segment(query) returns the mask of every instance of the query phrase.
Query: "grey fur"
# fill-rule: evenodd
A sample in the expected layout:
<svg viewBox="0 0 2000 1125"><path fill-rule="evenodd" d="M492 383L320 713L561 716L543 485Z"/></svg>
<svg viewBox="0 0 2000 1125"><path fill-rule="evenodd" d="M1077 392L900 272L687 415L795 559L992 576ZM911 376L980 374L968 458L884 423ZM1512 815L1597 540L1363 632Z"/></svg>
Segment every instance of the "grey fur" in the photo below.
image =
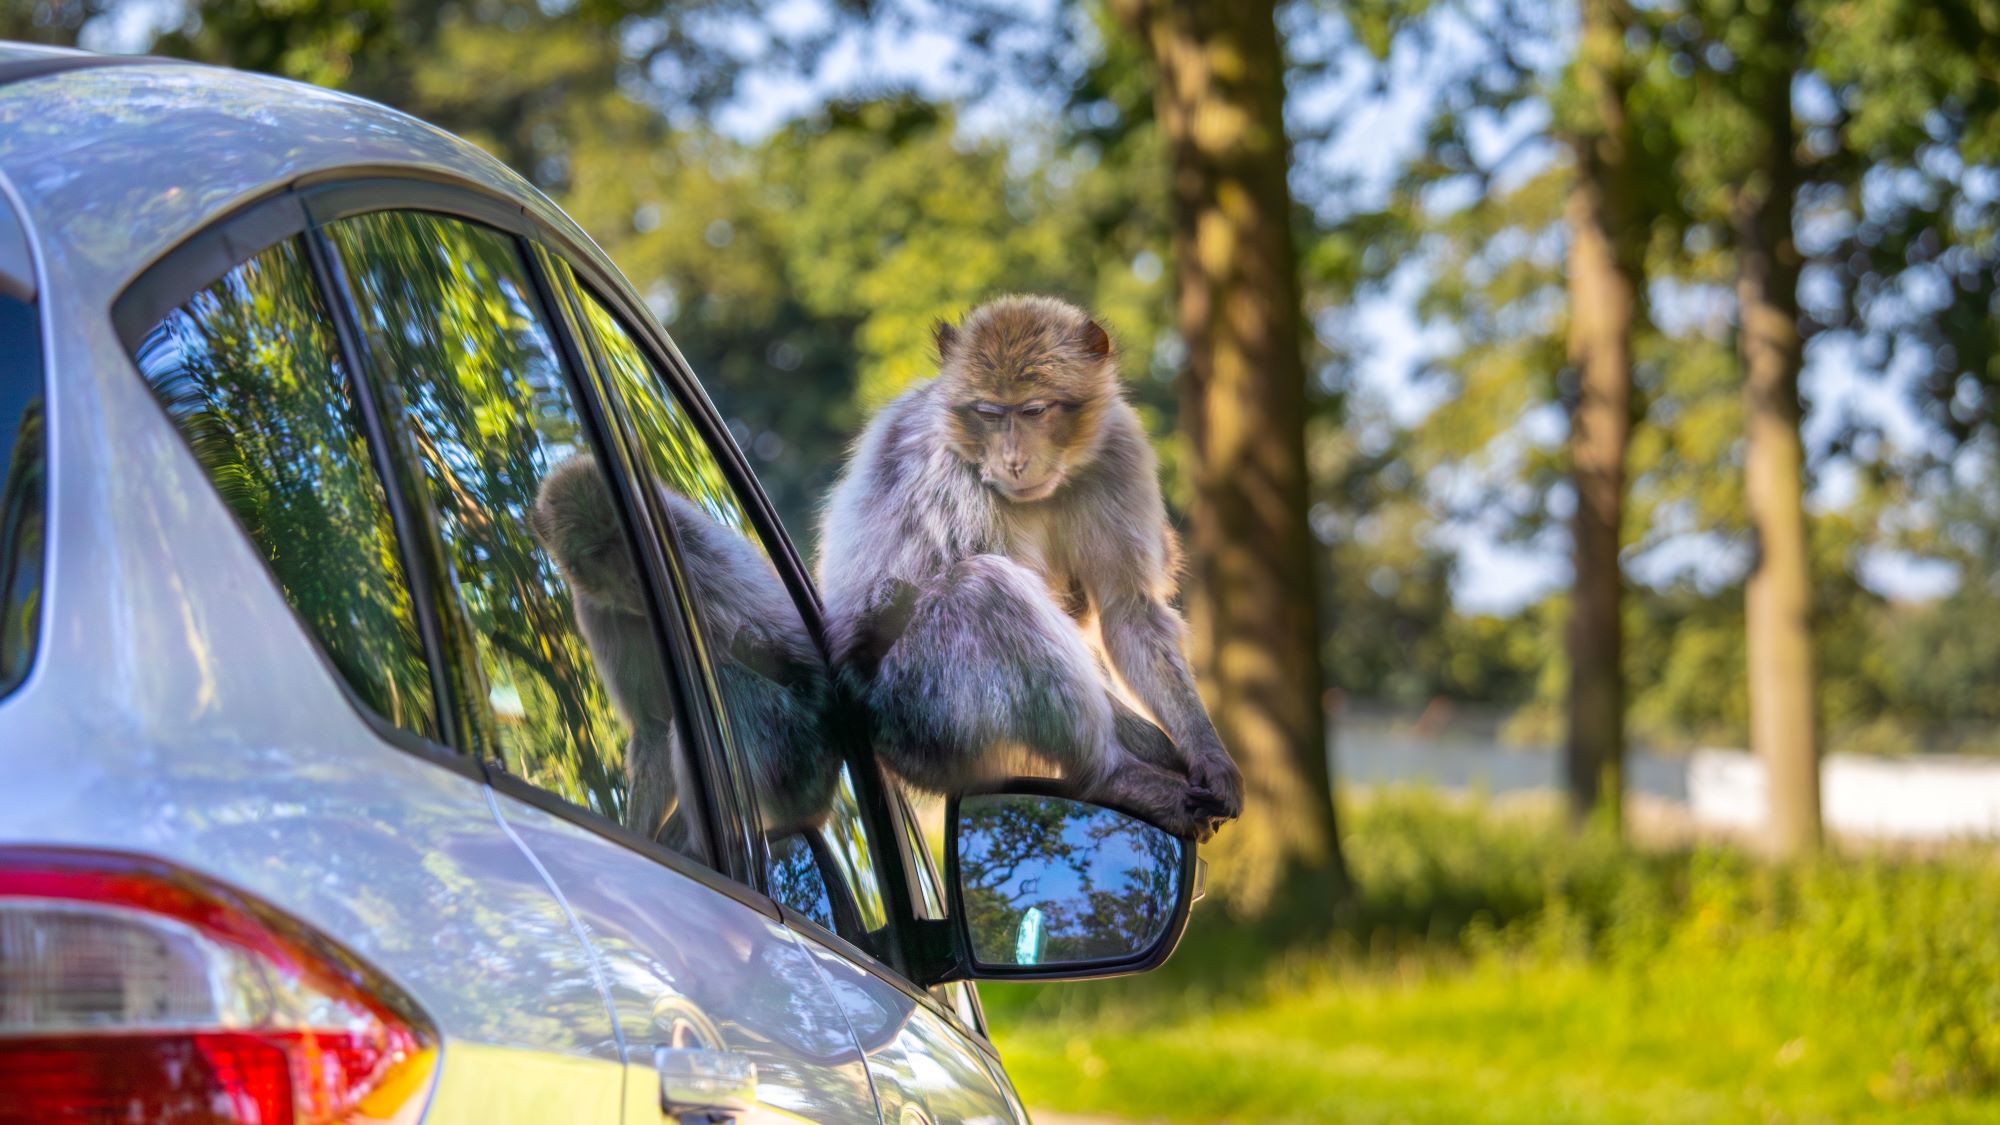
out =
<svg viewBox="0 0 2000 1125"><path fill-rule="evenodd" d="M1119 393L1114 358L1093 349L1084 312L1054 299L1034 297L994 301L939 338L944 360L940 376L905 393L878 413L861 436L823 514L819 568L835 659L869 704L880 751L911 783L944 793L984 779L995 770L995 750L1025 749L1054 763L1079 794L1126 805L1176 832L1203 837L1240 811L1241 779L1213 729L1182 655L1184 624L1172 606L1179 550L1165 516L1154 455L1135 412ZM989 485L982 464L953 437L954 395L962 391L968 362L998 362L977 354L983 330L1004 319L1003 344L1035 370L1057 368L1067 387L1094 386L1096 423L1068 454L1060 487L1044 500L1016 504ZM1119 696L1125 692L1165 728L1165 735ZM1101 639L1101 663L1088 641L1093 630Z"/></svg>
<svg viewBox="0 0 2000 1125"><path fill-rule="evenodd" d="M722 525L688 499L662 487L661 498L675 529L681 566L716 676L734 743L746 754L767 831L778 836L812 825L826 814L838 768L822 731L829 686L824 663L784 585L765 556L740 534ZM594 458L580 455L557 465L543 481L530 522L571 586L576 618L614 703L633 729L627 749L628 826L652 837L666 827L677 847L691 847L680 821L668 824L691 767L676 731L668 685L633 557L620 519Z"/></svg>

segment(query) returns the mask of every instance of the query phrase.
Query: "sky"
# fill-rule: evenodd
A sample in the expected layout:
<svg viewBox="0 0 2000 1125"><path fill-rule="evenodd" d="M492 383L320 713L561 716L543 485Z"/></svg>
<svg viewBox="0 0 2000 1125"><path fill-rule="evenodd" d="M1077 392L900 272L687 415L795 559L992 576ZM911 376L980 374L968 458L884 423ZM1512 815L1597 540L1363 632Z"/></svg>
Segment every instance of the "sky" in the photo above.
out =
<svg viewBox="0 0 2000 1125"><path fill-rule="evenodd" d="M969 88L960 40L943 31L847 27L839 31L811 77L786 70L752 71L714 120L718 128L745 139L763 136L839 94L909 88L935 99L961 98ZM1336 142L1320 149L1293 176L1302 193L1342 175L1357 178L1363 199L1383 197L1400 163L1415 150L1424 112L1438 93L1436 63L1392 62L1389 81L1379 95L1363 89L1368 76L1358 55L1345 73L1293 99L1292 110L1303 119L1346 114ZM1356 374L1360 390L1382 401L1399 424L1412 424L1439 403L1440 387L1416 379L1426 357L1444 349L1450 338L1418 322L1413 304L1420 277L1410 268L1382 294L1365 298L1341 326L1359 338L1332 342L1362 357ZM1847 340L1817 339L1809 349L1801 387L1811 406L1805 425L1808 449L1824 449L1845 415L1881 421L1892 444L1913 449L1924 441L1925 430L1910 405L1908 373L1882 378L1862 374ZM1492 528L1468 525L1444 528L1439 538L1459 555L1453 597L1467 611L1508 614L1568 584L1569 566L1561 535L1530 544L1506 542ZM1748 559L1742 550L1704 538L1688 538L1633 560L1634 578L1656 582L1687 572L1706 584L1721 585L1739 576ZM1861 579L1879 593L1908 600L1946 594L1956 581L1949 567L1884 552L1864 560ZM1059 94L1005 87L963 116L962 127L984 135L1026 132L1057 110ZM107 50L140 50L154 28L175 21L181 0L137 0L118 10L117 20L90 28L85 45ZM746 41L764 33L803 39L837 30L821 0L780 0L762 28L742 27ZM1853 472L1834 462L1816 477L1811 504L1837 508L1854 490ZM1545 145L1529 147L1510 164L1509 178L1533 176L1555 153ZM1023 11L1036 18L1057 19L1059 0L1017 0ZM1439 40L1446 59L1469 48L1469 37L1446 27ZM1527 430L1542 441L1562 441L1561 419L1554 415ZM1515 142L1503 129L1475 139L1489 154L1504 151ZM1552 41L1546 57L1559 61L1566 45ZM1515 124L1527 131L1541 125L1532 116Z"/></svg>

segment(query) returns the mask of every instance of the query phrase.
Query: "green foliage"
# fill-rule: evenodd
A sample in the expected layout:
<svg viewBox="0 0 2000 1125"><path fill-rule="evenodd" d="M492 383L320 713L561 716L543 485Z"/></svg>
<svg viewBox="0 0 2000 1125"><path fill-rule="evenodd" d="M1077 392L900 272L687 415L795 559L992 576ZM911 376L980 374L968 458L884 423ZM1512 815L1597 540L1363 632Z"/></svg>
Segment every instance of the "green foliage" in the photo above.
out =
<svg viewBox="0 0 2000 1125"><path fill-rule="evenodd" d="M580 175L564 202L649 297L737 432L797 538L809 539L813 513L864 414L934 370L931 326L1000 291L1062 293L1096 308L1128 357L1128 373L1144 376L1166 313L1155 216L1085 149L1016 171L1007 145L966 137L953 112L909 97L831 105L754 144L699 131L673 135L638 169L608 162Z"/></svg>
<svg viewBox="0 0 2000 1125"><path fill-rule="evenodd" d="M1009 1066L1032 1105L1178 1121L1312 1121L1977 1120L1992 1115L2000 1093L2000 867L1988 849L1954 849L1924 856L1871 855L1777 868L1725 848L1650 853L1566 828L1555 810L1502 809L1405 791L1346 807L1347 853L1359 892L1331 933L1247 931L1203 913L1182 951L1158 975L1092 985L985 987L982 992Z"/></svg>

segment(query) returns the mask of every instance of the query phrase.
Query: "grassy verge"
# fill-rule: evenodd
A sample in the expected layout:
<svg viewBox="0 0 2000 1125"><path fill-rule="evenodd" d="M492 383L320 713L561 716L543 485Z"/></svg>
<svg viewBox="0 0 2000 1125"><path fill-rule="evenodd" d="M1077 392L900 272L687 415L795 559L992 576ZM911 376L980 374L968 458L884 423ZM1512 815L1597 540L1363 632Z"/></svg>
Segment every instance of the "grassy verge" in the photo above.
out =
<svg viewBox="0 0 2000 1125"><path fill-rule="evenodd" d="M1728 850L1645 854L1602 839L1577 840L1551 822L1397 793L1348 808L1348 848L1361 893L1340 905L1294 901L1289 922L1249 929L1208 910L1173 963L1153 976L1093 984L983 989L1003 1055L1030 1104L1161 1121L1987 1121L2000 1119L2000 866L1989 849L1962 848L1921 858L1854 857L1791 868L1765 866Z"/></svg>

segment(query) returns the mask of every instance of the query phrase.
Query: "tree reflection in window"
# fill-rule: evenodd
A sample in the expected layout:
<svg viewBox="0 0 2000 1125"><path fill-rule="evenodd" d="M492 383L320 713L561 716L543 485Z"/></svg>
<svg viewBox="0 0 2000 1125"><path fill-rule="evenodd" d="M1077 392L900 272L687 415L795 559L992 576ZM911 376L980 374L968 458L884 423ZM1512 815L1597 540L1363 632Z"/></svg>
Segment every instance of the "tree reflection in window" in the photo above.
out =
<svg viewBox="0 0 2000 1125"><path fill-rule="evenodd" d="M529 520L539 486L552 469L577 455L592 455L567 380L514 239L498 232L439 215L392 211L344 220L329 227L363 321L371 361L398 391L459 590L477 639L504 762L509 772L622 823L626 809L625 744L629 733L615 709L576 623L568 588L531 531Z"/></svg>
<svg viewBox="0 0 2000 1125"><path fill-rule="evenodd" d="M608 309L585 291L582 303L586 330L596 338L676 531L681 565L724 711L730 748L754 791L770 851L767 879L773 898L825 924L830 910L836 931L865 946L888 924L885 900L854 777L836 752L828 725L829 682L823 660L727 474L691 415L673 398L644 352ZM568 285L576 284L567 266L550 257L549 268Z"/></svg>
<svg viewBox="0 0 2000 1125"><path fill-rule="evenodd" d="M287 240L247 261L195 295L154 327L136 349L137 365L224 500L259 549L285 595L360 701L393 724L427 736L437 733L431 682L385 494L375 470L326 313L297 240Z"/></svg>

